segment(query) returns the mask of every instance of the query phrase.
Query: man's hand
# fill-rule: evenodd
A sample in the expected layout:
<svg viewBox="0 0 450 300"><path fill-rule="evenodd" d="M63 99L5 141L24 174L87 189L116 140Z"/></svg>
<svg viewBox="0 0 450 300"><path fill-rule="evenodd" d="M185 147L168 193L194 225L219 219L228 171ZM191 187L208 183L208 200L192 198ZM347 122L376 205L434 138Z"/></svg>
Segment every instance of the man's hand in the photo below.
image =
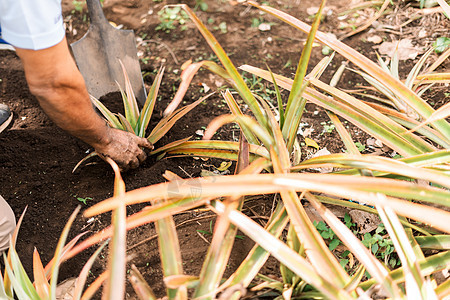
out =
<svg viewBox="0 0 450 300"><path fill-rule="evenodd" d="M115 161L123 171L136 168L145 160L147 156L143 148L152 150L153 146L147 139L139 137L131 133L116 129L109 128L108 133L108 137L104 139L102 143L95 148L100 157L109 157Z"/></svg>

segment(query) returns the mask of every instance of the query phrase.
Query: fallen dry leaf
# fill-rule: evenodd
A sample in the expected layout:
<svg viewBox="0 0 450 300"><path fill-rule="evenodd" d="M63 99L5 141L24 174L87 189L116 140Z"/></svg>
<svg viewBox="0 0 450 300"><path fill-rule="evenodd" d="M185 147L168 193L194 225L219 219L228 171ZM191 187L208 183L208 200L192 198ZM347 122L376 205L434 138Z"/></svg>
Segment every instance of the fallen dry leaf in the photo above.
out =
<svg viewBox="0 0 450 300"><path fill-rule="evenodd" d="M357 224L359 231L360 234L364 234L370 232L378 227L378 226L381 222L380 218L377 215L366 212L359 210L352 210L348 213L351 217L353 222Z"/></svg>
<svg viewBox="0 0 450 300"><path fill-rule="evenodd" d="M66 300L73 299L73 294L77 280L77 278L70 278L60 283L56 288L56 300Z"/></svg>
<svg viewBox="0 0 450 300"><path fill-rule="evenodd" d="M258 29L261 31L270 31L271 29L271 25L267 23L261 23L260 25L259 23Z"/></svg>
<svg viewBox="0 0 450 300"><path fill-rule="evenodd" d="M420 52L422 52L420 48L412 45L412 41L409 39L403 39L399 41L389 42L384 42L378 47L379 53L383 55L387 55L390 57L394 57L394 53L398 48L398 59L400 60L415 59Z"/></svg>
<svg viewBox="0 0 450 300"><path fill-rule="evenodd" d="M323 15L328 15L332 14L333 11L336 10L336 6L325 6L323 9ZM317 7L308 7L306 10L307 14L311 16L317 14L319 10L319 9L318 5Z"/></svg>
<svg viewBox="0 0 450 300"><path fill-rule="evenodd" d="M380 148L384 146L383 145L382 141L374 138L368 138L366 144L370 147L376 147Z"/></svg>
<svg viewBox="0 0 450 300"><path fill-rule="evenodd" d="M309 138L305 138L305 144L310 147L314 147L314 148L318 149L320 148L318 144L313 140Z"/></svg>
<svg viewBox="0 0 450 300"><path fill-rule="evenodd" d="M369 37L368 36L367 41L371 42L375 44L380 44L383 40L380 36L376 35L374 35Z"/></svg>

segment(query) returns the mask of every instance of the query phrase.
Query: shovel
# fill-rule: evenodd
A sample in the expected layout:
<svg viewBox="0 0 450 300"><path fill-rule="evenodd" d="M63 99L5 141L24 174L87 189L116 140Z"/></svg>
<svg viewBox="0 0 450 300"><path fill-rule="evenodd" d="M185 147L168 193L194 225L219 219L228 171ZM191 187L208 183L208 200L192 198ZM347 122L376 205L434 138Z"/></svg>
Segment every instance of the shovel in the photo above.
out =
<svg viewBox="0 0 450 300"><path fill-rule="evenodd" d="M109 23L105 17L99 0L87 0L87 5L90 18L90 26L86 34L78 41L71 44L72 49L76 62L81 73L85 80L88 92L93 96L98 99L102 96L119 90L117 83L125 90L124 75L119 61L121 61L125 67L137 100L143 105L146 99L146 94L137 54L135 38L133 30L121 30L114 27Z"/></svg>

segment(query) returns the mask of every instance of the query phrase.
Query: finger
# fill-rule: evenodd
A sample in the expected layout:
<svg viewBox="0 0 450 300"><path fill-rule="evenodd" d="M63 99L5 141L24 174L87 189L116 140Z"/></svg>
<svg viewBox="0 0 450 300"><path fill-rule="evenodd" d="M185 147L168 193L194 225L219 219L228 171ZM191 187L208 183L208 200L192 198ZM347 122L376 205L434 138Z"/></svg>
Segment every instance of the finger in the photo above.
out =
<svg viewBox="0 0 450 300"><path fill-rule="evenodd" d="M146 160L147 156L145 152L141 150L139 154L138 153L137 157L140 163L144 162Z"/></svg>
<svg viewBox="0 0 450 300"><path fill-rule="evenodd" d="M123 162L115 160L114 161L118 164L120 172L124 172L128 171L129 167ZM106 157L108 157L109 156L99 153L98 152L98 156L104 160L106 163Z"/></svg>
<svg viewBox="0 0 450 300"><path fill-rule="evenodd" d="M123 161L119 161L115 160L115 161L118 165L120 170L120 172L127 172L129 170L129 166L124 162Z"/></svg>
<svg viewBox="0 0 450 300"><path fill-rule="evenodd" d="M148 148L146 149L153 150L154 148L153 144L146 139L144 138L139 138L138 145L141 147Z"/></svg>
<svg viewBox="0 0 450 300"><path fill-rule="evenodd" d="M134 159L130 161L129 165L131 169L135 169L139 167L139 160L136 158L134 158Z"/></svg>

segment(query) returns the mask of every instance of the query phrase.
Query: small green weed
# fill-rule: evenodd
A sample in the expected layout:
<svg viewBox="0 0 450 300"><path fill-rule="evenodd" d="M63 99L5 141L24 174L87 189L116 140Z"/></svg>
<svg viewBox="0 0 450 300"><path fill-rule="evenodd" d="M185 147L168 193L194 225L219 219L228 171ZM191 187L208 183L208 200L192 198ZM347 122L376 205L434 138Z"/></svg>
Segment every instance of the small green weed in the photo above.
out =
<svg viewBox="0 0 450 300"><path fill-rule="evenodd" d="M83 197L85 198L81 197L77 197L76 194L74 197L79 201L86 205L87 205L87 201L89 200L93 200L93 198L91 197Z"/></svg>
<svg viewBox="0 0 450 300"><path fill-rule="evenodd" d="M357 147L358 151L362 153L363 152L366 150L366 146L359 142L355 142L355 146Z"/></svg>
<svg viewBox="0 0 450 300"><path fill-rule="evenodd" d="M384 237L387 233L385 229L384 224L379 224L374 234L369 233L365 233L363 237L362 243L371 250L372 253L378 258L384 261L386 265L389 265L392 269L401 264L401 263L397 256L393 255L395 250L393 244L392 240Z"/></svg>
<svg viewBox="0 0 450 300"><path fill-rule="evenodd" d="M264 19L261 17L257 18L252 18L251 21L251 27L258 28L259 25L263 23L264 23Z"/></svg>
<svg viewBox="0 0 450 300"><path fill-rule="evenodd" d="M332 229L327 226L323 221L319 221L318 224L315 220L314 225L324 239L329 241L329 248L332 252L341 242L336 236Z"/></svg>
<svg viewBox="0 0 450 300"><path fill-rule="evenodd" d="M207 11L208 9L208 4L204 1L206 0L196 0L196 4L194 8L194 10L196 10L200 9L202 11Z"/></svg>
<svg viewBox="0 0 450 300"><path fill-rule="evenodd" d="M319 124L323 125L323 130L321 134L322 136L325 133L330 133L335 129L335 125L330 121L326 122L322 122Z"/></svg>
<svg viewBox="0 0 450 300"><path fill-rule="evenodd" d="M341 242L330 227L327 226L323 221L319 221L319 222L314 221L313 223L316 228L320 234L324 239L329 241L329 248L332 252ZM350 215L346 213L344 217L344 222L346 226L350 229L356 228L356 224L352 222ZM358 232L355 230L353 230L353 234L354 233Z"/></svg>
<svg viewBox="0 0 450 300"><path fill-rule="evenodd" d="M72 3L74 7L74 11L73 9L72 13L76 12L80 13L82 12L85 1L75 0L73 0Z"/></svg>
<svg viewBox="0 0 450 300"><path fill-rule="evenodd" d="M392 240L386 237L387 233L383 224L379 224L374 233L365 233L362 237L362 243L379 259L385 262L390 268L394 268L400 265L401 263L394 251L394 248ZM330 250L333 251L341 242L332 230L322 221L318 222L314 222L314 225L320 234L328 243ZM356 228L356 224L352 222L350 215L346 213L343 220L345 224L354 234L358 234ZM347 250L340 254L340 263L344 268L349 262L348 256L351 252Z"/></svg>
<svg viewBox="0 0 450 300"><path fill-rule="evenodd" d="M227 33L228 31L228 30L226 22L221 22L218 26L214 26L213 29L216 30L220 30L222 34L223 33Z"/></svg>
<svg viewBox="0 0 450 300"><path fill-rule="evenodd" d="M244 73L242 76L247 85L252 92L267 101L269 101L275 103L275 102L271 100L276 98L276 90L269 87L263 82L262 78L257 76L253 74ZM251 74L251 77L246 76Z"/></svg>
<svg viewBox="0 0 450 300"><path fill-rule="evenodd" d="M188 18L187 13L178 6L174 7L166 7L158 12L160 23L155 29L168 33L172 30L176 29L179 25L182 31L187 29L186 22Z"/></svg>
<svg viewBox="0 0 450 300"><path fill-rule="evenodd" d="M436 40L433 44L433 45L435 48L435 52L439 54L447 50L450 46L450 38L446 37L440 37L436 39Z"/></svg>

